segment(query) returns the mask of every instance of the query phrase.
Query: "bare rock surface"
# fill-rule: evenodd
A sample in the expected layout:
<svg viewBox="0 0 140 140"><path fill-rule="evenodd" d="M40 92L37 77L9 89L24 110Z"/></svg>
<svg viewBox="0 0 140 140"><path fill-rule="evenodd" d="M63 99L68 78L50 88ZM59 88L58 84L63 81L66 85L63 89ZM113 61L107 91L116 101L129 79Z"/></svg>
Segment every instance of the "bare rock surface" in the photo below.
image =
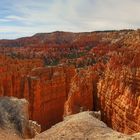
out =
<svg viewBox="0 0 140 140"><path fill-rule="evenodd" d="M35 140L136 140L140 139L140 134L137 133L137 134L130 136L117 132L108 127L107 126L106 124L94 117L95 116L94 112L88 111L84 112L82 112L77 114L66 117L63 122L61 122L57 124L51 128L44 132L40 134L35 137Z"/></svg>
<svg viewBox="0 0 140 140"><path fill-rule="evenodd" d="M11 139L13 140L23 138L31 138L33 137L41 131L39 130L41 130L39 125L32 121L29 121L28 103L25 99L19 99L12 97L0 97L0 140Z"/></svg>

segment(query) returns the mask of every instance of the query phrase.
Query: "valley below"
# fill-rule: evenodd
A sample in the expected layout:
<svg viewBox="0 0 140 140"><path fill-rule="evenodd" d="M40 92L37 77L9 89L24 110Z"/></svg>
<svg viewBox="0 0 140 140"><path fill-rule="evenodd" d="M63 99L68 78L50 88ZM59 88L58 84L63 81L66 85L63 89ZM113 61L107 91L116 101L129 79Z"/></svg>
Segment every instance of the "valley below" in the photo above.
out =
<svg viewBox="0 0 140 140"><path fill-rule="evenodd" d="M7 136L7 140L14 139L66 139L140 139L140 54L140 29L136 30L102 31L80 33L64 32L59 31L50 33L39 33L34 35L34 36L21 38L13 40L0 40L0 123L1 128L0 133L0 139Z"/></svg>

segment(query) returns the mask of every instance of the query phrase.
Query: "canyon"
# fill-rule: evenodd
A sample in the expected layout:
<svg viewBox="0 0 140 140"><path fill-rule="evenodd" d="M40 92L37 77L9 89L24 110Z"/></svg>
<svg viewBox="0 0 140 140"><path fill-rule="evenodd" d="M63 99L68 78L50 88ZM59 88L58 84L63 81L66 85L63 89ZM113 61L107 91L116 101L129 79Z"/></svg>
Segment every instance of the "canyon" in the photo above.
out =
<svg viewBox="0 0 140 140"><path fill-rule="evenodd" d="M105 139L106 140L111 139L116 140L120 139L123 140L125 139L134 140L140 139L140 133L137 133L133 135L128 135L117 132L108 127L107 126L106 124L99 120L101 119L100 112L96 112L88 111L81 112L74 115L71 115L64 118L64 120L46 131L43 132L39 134L40 130L40 126L35 122L29 120L28 115L28 102L24 99L19 99L11 97L0 97L0 104L1 122L0 122L2 127L0 130L0 139L11 140L18 140L29 139L32 138L32 139L33 140L44 140L49 139L53 140L54 139L65 139L63 140L72 139L82 139L82 140L86 139L101 140ZM33 138L32 137L35 135L37 135Z"/></svg>
<svg viewBox="0 0 140 140"><path fill-rule="evenodd" d="M131 135L140 132L140 55L140 30L121 30L119 31L104 31L81 33L60 32L46 33L40 33L33 36L14 40L0 40L0 95L1 97L5 96L16 97L20 99L25 98L29 103L29 119L35 121L41 125L41 130L45 131L43 136L38 135L37 137L48 137L52 134L56 138L54 134L58 129L54 130L50 129L46 131L45 130L51 127L51 126L74 114L80 115L84 111L101 111L101 120L107 124L105 134L108 131L113 133L112 129L120 132L114 132L120 135L123 133ZM90 118L87 112L83 115L84 121ZM63 129L60 122L59 126L60 130ZM94 118L92 122L96 121ZM33 135L28 138L34 137ZM65 123L65 119L64 121L61 123ZM54 132L48 132L52 130Z"/></svg>

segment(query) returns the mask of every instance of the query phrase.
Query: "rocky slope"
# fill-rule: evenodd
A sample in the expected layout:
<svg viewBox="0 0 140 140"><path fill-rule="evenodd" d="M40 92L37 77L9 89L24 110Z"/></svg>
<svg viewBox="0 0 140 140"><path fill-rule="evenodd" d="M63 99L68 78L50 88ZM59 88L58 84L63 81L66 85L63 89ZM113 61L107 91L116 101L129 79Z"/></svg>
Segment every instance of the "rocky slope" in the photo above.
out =
<svg viewBox="0 0 140 140"><path fill-rule="evenodd" d="M83 140L87 139L96 140L134 140L134 139L136 140L140 139L140 134L136 134L131 136L125 135L121 133L117 132L106 126L107 125L96 118L94 117L98 115L96 115L92 112L81 112L83 113L78 113L78 114L67 117L66 117L64 121L59 123L48 130L38 135L33 139L38 140L57 140L55 139L67 140L78 139Z"/></svg>
<svg viewBox="0 0 140 140"><path fill-rule="evenodd" d="M87 139L98 140L111 140L109 139L116 140L126 140L124 139L135 140L140 139L140 135L139 133L134 135L129 136L115 131L110 128L108 128L106 124L99 120L100 116L100 112L89 112L89 111L76 114L77 115L71 115L67 117L65 117L63 121L55 125L51 128L39 134L36 133L39 132L39 127L37 124L29 122L28 117L27 101L22 99L23 100L19 100L15 98L13 98L4 97L0 99L0 112L2 111L3 115L1 115L0 122L1 122L0 129L0 139L9 140L23 140L25 137L26 139L32 136L30 135L30 134L34 134L33 136L36 135L34 139L33 137L32 140L53 140L60 139L65 140L69 139L70 140L75 139L79 139L83 140ZM20 107L22 106L23 110L19 110L19 106ZM12 107L12 112L10 112L10 111ZM7 106L7 110L5 110L6 108ZM4 107L4 112L3 110ZM3 126L2 124L3 121Z"/></svg>

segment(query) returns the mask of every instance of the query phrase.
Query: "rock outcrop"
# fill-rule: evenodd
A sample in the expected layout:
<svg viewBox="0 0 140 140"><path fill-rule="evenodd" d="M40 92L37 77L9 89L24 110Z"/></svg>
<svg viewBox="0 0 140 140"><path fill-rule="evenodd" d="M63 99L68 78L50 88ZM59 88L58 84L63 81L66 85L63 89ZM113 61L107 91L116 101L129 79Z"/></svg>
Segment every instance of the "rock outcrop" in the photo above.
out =
<svg viewBox="0 0 140 140"><path fill-rule="evenodd" d="M0 97L0 132L0 140L4 134L7 138L11 136L12 136L13 139L15 137L20 138L32 138L39 133L40 133L41 128L36 122L36 127L31 127L33 126L33 122L31 121L29 121L28 104L28 102L24 99L19 99L12 97ZM6 135L6 133L8 133L7 136Z"/></svg>
<svg viewBox="0 0 140 140"><path fill-rule="evenodd" d="M87 139L98 140L123 140L130 139L128 140L140 139L140 134L135 134L135 136L129 136L115 131L108 127L107 126L107 125L96 118L94 116L96 115L92 112L83 112L75 115L72 115L65 118L63 122L61 122L55 125L51 128L44 132L38 135L33 139L38 140L46 140L46 139L50 140L54 140L58 139L67 140L78 139L83 140Z"/></svg>
<svg viewBox="0 0 140 140"><path fill-rule="evenodd" d="M51 128L35 136L36 137L31 139L34 140L54 140L58 139L67 140L78 139L83 140L87 139L98 140L128 140L126 139L133 140L138 140L140 139L140 135L139 133L129 136L115 131L108 127L107 126L107 125L98 119L100 115L98 112L85 111L87 112L84 112L73 115L68 116L63 119L65 120L55 125ZM9 140L23 140L23 137L18 133L22 134L17 128L13 127L11 120L9 119L8 119L11 123L9 123L9 126L4 129L2 128L0 128L0 139ZM21 118L19 122L23 122L23 117L19 115L21 114L16 112L15 122L12 122L17 126L19 126L19 123L17 123L17 117ZM14 115L10 113L8 117L12 117ZM5 117L3 120L7 121L7 120ZM14 112L15 111L18 109L14 108ZM25 124L21 126L25 126ZM21 103L21 100L17 100L20 101Z"/></svg>

